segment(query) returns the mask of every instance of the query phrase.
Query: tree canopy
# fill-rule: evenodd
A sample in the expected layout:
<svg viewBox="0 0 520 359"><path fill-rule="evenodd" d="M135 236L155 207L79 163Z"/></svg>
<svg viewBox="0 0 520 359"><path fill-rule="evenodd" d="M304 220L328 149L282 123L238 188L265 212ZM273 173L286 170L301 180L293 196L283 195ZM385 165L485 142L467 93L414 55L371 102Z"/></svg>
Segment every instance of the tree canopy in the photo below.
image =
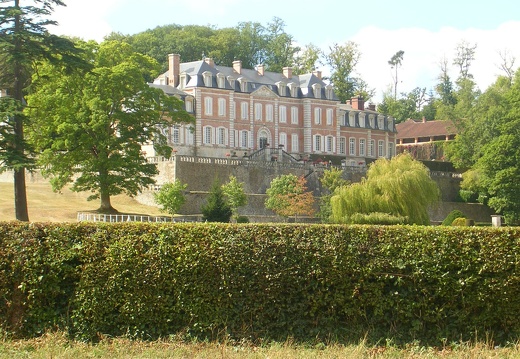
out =
<svg viewBox="0 0 520 359"><path fill-rule="evenodd" d="M312 192L308 191L305 178L303 177L298 177L293 174L288 174L276 177L271 181L270 186L266 191L267 197L265 204L266 208L273 210L277 214L283 217L298 216L306 215L310 216L314 214L314 197Z"/></svg>
<svg viewBox="0 0 520 359"><path fill-rule="evenodd" d="M141 145L153 141L159 153L167 155L170 148L164 145L165 141L160 129L174 122L191 122L191 116L183 110L181 101L149 86L145 79L155 76L159 68L157 62L147 56L134 52L130 45L114 41L108 41L99 45L92 42L78 44L86 51L85 59L94 65L93 71L78 71L70 73L63 71L63 67L47 63L42 65L38 75L34 80L34 93L27 97L31 115L30 141L41 153L39 159L43 174L51 177L52 186L56 191L72 181L72 191L87 191L92 193L89 199L100 199L100 212L114 212L110 202L110 196L122 193L134 196L143 188L155 183L152 177L157 173L156 165L147 161L141 150Z"/></svg>
<svg viewBox="0 0 520 359"><path fill-rule="evenodd" d="M184 190L186 189L187 185L182 183L178 180L173 181L162 185L159 191L154 193L155 202L161 206L161 210L173 216L173 215L177 213L181 207L186 201L186 198L184 194Z"/></svg>
<svg viewBox="0 0 520 359"><path fill-rule="evenodd" d="M27 119L23 111L25 104L24 97L31 82L31 77L35 70L35 66L42 60L62 63L67 71L74 67L86 65L78 59L76 49L71 41L48 33L47 27L57 23L48 18L52 13L55 6L64 6L63 2L59 0L34 0L30 1L18 0L2 0L3 5L0 10L0 89L6 90L11 99L0 98L3 103L0 107L7 112L0 113L3 138L0 141L0 170L10 169L14 171L15 215L18 220L29 221L25 184L25 169L30 167L33 163L25 140L24 131Z"/></svg>
<svg viewBox="0 0 520 359"><path fill-rule="evenodd" d="M222 185L222 189L233 215L236 221L238 217L238 208L243 206L247 204L247 197L244 190L244 182L239 182L235 176L230 176L228 182Z"/></svg>
<svg viewBox="0 0 520 359"><path fill-rule="evenodd" d="M331 199L332 211L332 220L337 223L351 223L353 217L360 214L385 213L397 217L405 217L408 224L429 224L429 218L427 210L428 206L436 202L439 198L439 189L437 185L429 176L428 169L421 163L412 159L409 154L401 154L389 160L382 158L371 164L364 179L360 182L339 188Z"/></svg>

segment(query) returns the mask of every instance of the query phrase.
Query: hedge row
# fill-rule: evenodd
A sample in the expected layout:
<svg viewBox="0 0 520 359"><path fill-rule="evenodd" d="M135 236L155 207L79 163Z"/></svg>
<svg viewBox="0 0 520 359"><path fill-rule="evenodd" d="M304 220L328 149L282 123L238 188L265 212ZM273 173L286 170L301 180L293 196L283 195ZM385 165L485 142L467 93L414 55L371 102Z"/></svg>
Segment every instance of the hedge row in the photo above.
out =
<svg viewBox="0 0 520 359"><path fill-rule="evenodd" d="M520 338L520 283L519 260L520 231L516 228L473 228L398 226L176 224L36 224L0 223L0 330L24 337L37 336L47 330L66 330L75 338L93 340L101 334L116 336L125 335L152 339L178 333L204 338L226 335L232 338L285 340L288 336L301 340L323 338L357 342L365 336L372 342L391 338L396 342L416 341L433 345L454 341L486 338L501 343Z"/></svg>

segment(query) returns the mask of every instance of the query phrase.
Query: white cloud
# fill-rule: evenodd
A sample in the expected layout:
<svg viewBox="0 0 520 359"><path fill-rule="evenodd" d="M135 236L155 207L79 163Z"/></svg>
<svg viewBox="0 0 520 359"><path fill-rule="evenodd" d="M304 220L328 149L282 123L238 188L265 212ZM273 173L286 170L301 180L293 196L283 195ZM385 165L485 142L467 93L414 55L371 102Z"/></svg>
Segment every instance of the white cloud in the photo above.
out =
<svg viewBox="0 0 520 359"><path fill-rule="evenodd" d="M508 22L495 29L491 30L472 29L460 30L450 27L443 28L436 32L418 28L405 28L391 31L373 27L367 27L362 29L350 39L359 44L362 55L357 69L361 76L372 88L376 88L376 102L380 101L382 92L388 88L393 83L391 71L388 61L398 50L404 50L403 64L398 73L399 79L398 92L408 92L417 87L425 87L429 90L435 86L440 70L440 61L446 57L453 81L458 76L457 69L451 64L456 54L456 45L465 40L470 45L477 44L475 59L470 68L478 87L483 91L495 81L497 75L501 74L499 67L501 60L499 52L507 50L509 54L515 58L520 58L520 43L510 40L512 34L520 33L520 22Z"/></svg>
<svg viewBox="0 0 520 359"><path fill-rule="evenodd" d="M110 33L112 29L107 19L108 16L123 0L91 0L87 1L81 0L67 2L67 7L56 7L55 11L51 17L58 22L58 26L48 29L55 34L80 37L86 40L91 40L102 41L104 36Z"/></svg>

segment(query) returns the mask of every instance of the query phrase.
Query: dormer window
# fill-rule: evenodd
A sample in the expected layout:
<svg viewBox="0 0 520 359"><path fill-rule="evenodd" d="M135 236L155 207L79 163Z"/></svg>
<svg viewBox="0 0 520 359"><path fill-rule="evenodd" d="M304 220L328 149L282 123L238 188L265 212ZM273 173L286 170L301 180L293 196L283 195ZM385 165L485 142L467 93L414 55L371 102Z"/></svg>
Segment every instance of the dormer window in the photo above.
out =
<svg viewBox="0 0 520 359"><path fill-rule="evenodd" d="M180 80L179 85L181 89L185 88L187 83L187 75L186 73L182 73L181 75L180 73Z"/></svg>
<svg viewBox="0 0 520 359"><path fill-rule="evenodd" d="M298 87L294 82L293 84L292 82L287 85L289 87L290 91L291 98L292 97L298 97Z"/></svg>
<svg viewBox="0 0 520 359"><path fill-rule="evenodd" d="M380 116L378 116L378 129L383 130L384 130L384 117Z"/></svg>
<svg viewBox="0 0 520 359"><path fill-rule="evenodd" d="M365 126L365 115L362 111L359 115L359 127L364 128Z"/></svg>
<svg viewBox="0 0 520 359"><path fill-rule="evenodd" d="M208 71L207 71L203 73L203 77L204 83L206 87L212 87L212 73Z"/></svg>
<svg viewBox="0 0 520 359"><path fill-rule="evenodd" d="M238 80L240 84L241 93L242 92L247 92L248 86L248 84L246 80L242 77L241 76Z"/></svg>
<svg viewBox="0 0 520 359"><path fill-rule="evenodd" d="M278 88L278 92L280 96L286 96L286 92L287 86L284 82L277 82L276 84Z"/></svg>
<svg viewBox="0 0 520 359"><path fill-rule="evenodd" d="M218 73L217 76L217 84L218 88L225 88L225 75L221 74L223 73Z"/></svg>
<svg viewBox="0 0 520 359"><path fill-rule="evenodd" d="M313 86L312 84L314 95L314 97L318 99L321 98L321 85L319 84L314 84Z"/></svg>
<svg viewBox="0 0 520 359"><path fill-rule="evenodd" d="M236 81L234 77L230 76L227 77L229 78L227 78L231 88L234 90L235 88L235 81Z"/></svg>
<svg viewBox="0 0 520 359"><path fill-rule="evenodd" d="M333 86L329 84L329 85L326 86L325 89L326 98L330 100L334 99L333 98Z"/></svg>

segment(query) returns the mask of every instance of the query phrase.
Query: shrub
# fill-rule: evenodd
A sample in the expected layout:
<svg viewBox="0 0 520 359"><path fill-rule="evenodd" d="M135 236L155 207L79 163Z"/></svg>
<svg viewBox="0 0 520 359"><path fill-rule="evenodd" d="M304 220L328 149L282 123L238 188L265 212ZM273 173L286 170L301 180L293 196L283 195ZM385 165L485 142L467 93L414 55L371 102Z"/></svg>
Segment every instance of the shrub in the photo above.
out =
<svg viewBox="0 0 520 359"><path fill-rule="evenodd" d="M451 223L457 218L465 218L465 215L459 210L453 210L453 211L449 213L447 217L445 218L441 224L441 225L445 226L449 226L453 224Z"/></svg>
<svg viewBox="0 0 520 359"><path fill-rule="evenodd" d="M239 216L236 218L236 222L239 223L248 223L250 222L248 217L246 216Z"/></svg>
<svg viewBox="0 0 520 359"><path fill-rule="evenodd" d="M350 219L351 223L356 224L368 224L377 225L375 224L384 225L401 225L406 223L407 219L406 217L393 215L386 213L374 212L369 214L357 213L351 216Z"/></svg>
<svg viewBox="0 0 520 359"><path fill-rule="evenodd" d="M463 217L460 217L456 218L452 221L451 226L467 226L466 220L467 219Z"/></svg>
<svg viewBox="0 0 520 359"><path fill-rule="evenodd" d="M201 211L203 215L203 220L209 222L224 222L226 223L230 221L232 215L232 211L228 203L225 198L224 191L219 183L218 179L215 179L208 197L206 204L202 206Z"/></svg>

